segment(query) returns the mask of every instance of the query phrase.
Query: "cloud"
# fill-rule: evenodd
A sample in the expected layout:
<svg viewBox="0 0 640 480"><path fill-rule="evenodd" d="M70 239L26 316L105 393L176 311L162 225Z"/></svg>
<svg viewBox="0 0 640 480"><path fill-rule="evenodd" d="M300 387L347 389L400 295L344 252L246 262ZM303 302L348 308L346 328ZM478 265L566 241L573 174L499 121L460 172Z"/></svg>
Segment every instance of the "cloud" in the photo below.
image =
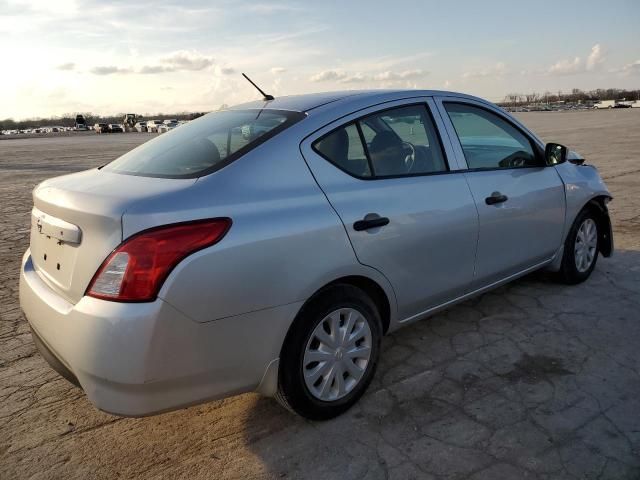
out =
<svg viewBox="0 0 640 480"><path fill-rule="evenodd" d="M138 73L143 74L155 74L173 72L174 72L176 68L159 65L151 65L153 66L146 65L148 66L143 66L138 72Z"/></svg>
<svg viewBox="0 0 640 480"><path fill-rule="evenodd" d="M592 47L591 52L587 58L586 65L586 70L591 71L599 67L603 63L605 59L605 55L603 50L600 44L597 44Z"/></svg>
<svg viewBox="0 0 640 480"><path fill-rule="evenodd" d="M369 81L373 78L369 75L364 74L360 72L357 72L357 73L347 76L341 79L340 80L341 83L359 83Z"/></svg>
<svg viewBox="0 0 640 480"><path fill-rule="evenodd" d="M418 78L426 76L429 73L419 69L413 70L408 70L400 72L387 71L374 75L372 79L379 81L386 81L405 80Z"/></svg>
<svg viewBox="0 0 640 480"><path fill-rule="evenodd" d="M595 44L591 49L590 53L585 60L578 56L570 60L568 59L559 60L547 69L547 73L553 75L571 75L594 71L600 68L606 58L604 50L600 44Z"/></svg>
<svg viewBox="0 0 640 480"><path fill-rule="evenodd" d="M335 81L340 80L347 78L347 74L343 72L334 70L326 70L314 75L309 78L310 81L315 82Z"/></svg>
<svg viewBox="0 0 640 480"><path fill-rule="evenodd" d="M418 69L408 70L398 72L389 70L383 72L375 73L356 72L349 74L340 70L325 70L309 78L313 82L318 82L333 81L342 83L382 82L389 84L395 82L404 81L412 79L421 78L429 74L429 72Z"/></svg>
<svg viewBox="0 0 640 480"><path fill-rule="evenodd" d="M576 57L572 60L561 60L549 67L548 72L553 75L569 75L584 72L584 67L582 59L580 57Z"/></svg>
<svg viewBox="0 0 640 480"><path fill-rule="evenodd" d="M640 59L625 65L622 67L622 71L628 73L640 73Z"/></svg>
<svg viewBox="0 0 640 480"><path fill-rule="evenodd" d="M281 4L265 3L260 3L262 4L246 5L244 8L247 12L259 14L271 14L287 12L295 12L299 10L295 7Z"/></svg>
<svg viewBox="0 0 640 480"><path fill-rule="evenodd" d="M75 63L71 62L69 62L60 65L56 67L57 70L66 71L71 71L75 69Z"/></svg>
<svg viewBox="0 0 640 480"><path fill-rule="evenodd" d="M215 60L211 57L203 55L197 52L179 51L161 59L160 62L166 64L175 70L181 70L196 71L203 70L213 65Z"/></svg>
<svg viewBox="0 0 640 480"><path fill-rule="evenodd" d="M273 74L279 74L283 73L287 71L286 68L282 67L274 67L270 69L270 72Z"/></svg>
<svg viewBox="0 0 640 480"><path fill-rule="evenodd" d="M504 62L497 62L496 64L476 70L467 71L462 74L462 78L476 78L497 77L501 77L509 73L509 70L507 66Z"/></svg>
<svg viewBox="0 0 640 480"><path fill-rule="evenodd" d="M133 72L130 68L123 68L115 66L98 66L91 69L90 71L92 74L99 75L123 74L128 74Z"/></svg>
<svg viewBox="0 0 640 480"><path fill-rule="evenodd" d="M236 73L235 69L230 67L226 67L216 66L215 70L215 74L219 76L222 75L230 75Z"/></svg>
<svg viewBox="0 0 640 480"><path fill-rule="evenodd" d="M97 75L126 74L136 73L146 75L159 74L183 71L200 71L208 68L215 64L214 58L195 52L183 51L179 51L168 55L160 59L158 64L146 65L139 68L128 67L104 66L93 67L90 72ZM234 69L227 67L222 67L216 66L216 73L226 75L236 72Z"/></svg>

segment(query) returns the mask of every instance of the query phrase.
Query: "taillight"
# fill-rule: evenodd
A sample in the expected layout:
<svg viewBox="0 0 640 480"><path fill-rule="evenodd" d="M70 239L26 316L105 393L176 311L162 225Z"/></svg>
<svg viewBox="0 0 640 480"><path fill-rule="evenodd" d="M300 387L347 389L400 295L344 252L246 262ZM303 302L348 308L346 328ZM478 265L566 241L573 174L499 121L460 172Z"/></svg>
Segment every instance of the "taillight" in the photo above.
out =
<svg viewBox="0 0 640 480"><path fill-rule="evenodd" d="M216 219L174 224L155 228L141 232L127 239L108 256L96 273L89 285L86 294L93 297L108 300L124 302L141 302L154 300L164 281L175 266L186 257L197 251L213 245L222 239L231 226L231 219L227 218Z"/></svg>

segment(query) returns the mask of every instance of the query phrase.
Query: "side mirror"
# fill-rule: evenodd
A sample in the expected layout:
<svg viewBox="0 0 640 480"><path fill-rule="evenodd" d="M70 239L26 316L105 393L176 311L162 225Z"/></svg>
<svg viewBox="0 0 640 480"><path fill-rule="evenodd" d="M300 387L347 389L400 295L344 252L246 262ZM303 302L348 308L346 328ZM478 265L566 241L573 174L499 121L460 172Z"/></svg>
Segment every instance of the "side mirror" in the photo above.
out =
<svg viewBox="0 0 640 480"><path fill-rule="evenodd" d="M548 143L545 147L545 162L547 166L552 166L557 165L563 163L567 160L567 155L568 151L567 147L560 144L554 143Z"/></svg>

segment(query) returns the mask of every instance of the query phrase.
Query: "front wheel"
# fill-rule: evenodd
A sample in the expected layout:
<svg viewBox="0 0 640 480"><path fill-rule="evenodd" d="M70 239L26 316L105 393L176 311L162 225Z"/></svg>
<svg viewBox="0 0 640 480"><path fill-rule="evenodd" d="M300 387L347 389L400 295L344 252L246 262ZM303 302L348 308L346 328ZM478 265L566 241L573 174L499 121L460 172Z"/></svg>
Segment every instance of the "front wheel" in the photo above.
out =
<svg viewBox="0 0 640 480"><path fill-rule="evenodd" d="M562 265L559 273L562 280L568 284L575 284L583 282L588 278L595 267L599 250L599 239L597 221L595 215L588 210L583 210L576 218L565 241Z"/></svg>
<svg viewBox="0 0 640 480"><path fill-rule="evenodd" d="M332 418L348 410L362 396L374 375L378 360L382 333L380 315L373 301L359 288L347 284L331 286L314 298L303 308L293 324L284 344L280 359L279 384L276 398L283 406L304 417L315 420L324 420Z"/></svg>

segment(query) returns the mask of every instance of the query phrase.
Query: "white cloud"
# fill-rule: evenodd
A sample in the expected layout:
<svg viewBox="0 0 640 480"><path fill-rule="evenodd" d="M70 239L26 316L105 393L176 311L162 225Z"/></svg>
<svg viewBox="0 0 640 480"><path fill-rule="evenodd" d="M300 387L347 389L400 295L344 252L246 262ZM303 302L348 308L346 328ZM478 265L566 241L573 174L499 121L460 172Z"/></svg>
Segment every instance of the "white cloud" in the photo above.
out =
<svg viewBox="0 0 640 480"><path fill-rule="evenodd" d="M569 75L584 72L584 65L582 60L580 57L576 57L572 60L560 60L548 68L548 73L555 75Z"/></svg>
<svg viewBox="0 0 640 480"><path fill-rule="evenodd" d="M287 71L287 69L283 67L274 67L270 69L270 72L275 75L275 74L279 74L283 73Z"/></svg>
<svg viewBox="0 0 640 480"><path fill-rule="evenodd" d="M57 70L64 71L71 71L75 69L75 63L71 62L69 62L60 65L56 67Z"/></svg>
<svg viewBox="0 0 640 480"><path fill-rule="evenodd" d="M219 76L224 75L230 75L236 73L235 69L231 67L223 67L219 65L215 67L215 74Z"/></svg>
<svg viewBox="0 0 640 480"><path fill-rule="evenodd" d="M496 64L487 67L483 67L479 69L467 71L462 74L462 78L472 78L495 77L501 77L509 73L509 70L507 66L504 62L497 62Z"/></svg>
<svg viewBox="0 0 640 480"><path fill-rule="evenodd" d="M430 73L419 69L413 70L408 70L400 72L388 71L382 72L375 75L373 77L374 80L386 81L401 80L413 79L423 77Z"/></svg>
<svg viewBox="0 0 640 480"><path fill-rule="evenodd" d="M137 73L144 74L155 74L171 72L175 71L174 67L169 67L161 65L144 65Z"/></svg>
<svg viewBox="0 0 640 480"><path fill-rule="evenodd" d="M397 82L420 78L427 76L429 72L418 69L408 70L398 72L390 70L376 73L371 72L369 73L363 72L347 73L341 70L328 70L322 71L310 77L311 82L323 82L332 81L342 83L360 83L369 82L378 83L382 82L385 85L391 86Z"/></svg>
<svg viewBox="0 0 640 480"><path fill-rule="evenodd" d="M214 58L191 51L178 51L160 59L161 63L165 63L176 70L184 70L197 71L206 69L214 64Z"/></svg>
<svg viewBox="0 0 640 480"><path fill-rule="evenodd" d="M247 5L243 7L247 12L255 13L265 15L288 12L295 12L299 10L295 7L289 6L289 5L269 3L262 3L260 4Z"/></svg>
<svg viewBox="0 0 640 480"><path fill-rule="evenodd" d="M597 70L602 65L606 58L604 50L600 44L595 44L592 48L590 53L585 60L578 56L577 56L571 60L567 59L560 60L558 61L547 69L547 73L553 75L573 75Z"/></svg>
<svg viewBox="0 0 640 480"><path fill-rule="evenodd" d="M114 66L98 66L91 69L90 72L96 75L101 75L124 74L129 74L133 71L129 68L125 68Z"/></svg>
<svg viewBox="0 0 640 480"><path fill-rule="evenodd" d="M320 82L342 80L347 78L347 74L343 72L334 70L326 70L318 73L310 77L309 80L313 82Z"/></svg>
<svg viewBox="0 0 640 480"><path fill-rule="evenodd" d="M605 54L600 44L595 44L592 48L591 52L587 58L586 65L586 69L589 71L595 70L597 68L604 62L605 58Z"/></svg>
<svg viewBox="0 0 640 480"><path fill-rule="evenodd" d="M97 75L128 74L135 73L146 75L168 73L182 71L199 71L207 69L215 64L214 58L204 55L198 52L178 51L161 58L157 64L145 65L139 68L131 67L118 67L110 65L104 66L99 66L89 69L90 73ZM235 70L229 67L216 66L216 73L219 75L227 75L235 72ZM61 70L63 66L72 65L72 68L65 68L68 70L75 68L75 64L65 64L57 68Z"/></svg>
<svg viewBox="0 0 640 480"><path fill-rule="evenodd" d="M640 59L625 65L622 68L623 72L630 73L640 73Z"/></svg>
<svg viewBox="0 0 640 480"><path fill-rule="evenodd" d="M349 75L345 77L340 80L341 83L360 83L368 81L372 80L371 79L371 77L360 72L351 75Z"/></svg>

